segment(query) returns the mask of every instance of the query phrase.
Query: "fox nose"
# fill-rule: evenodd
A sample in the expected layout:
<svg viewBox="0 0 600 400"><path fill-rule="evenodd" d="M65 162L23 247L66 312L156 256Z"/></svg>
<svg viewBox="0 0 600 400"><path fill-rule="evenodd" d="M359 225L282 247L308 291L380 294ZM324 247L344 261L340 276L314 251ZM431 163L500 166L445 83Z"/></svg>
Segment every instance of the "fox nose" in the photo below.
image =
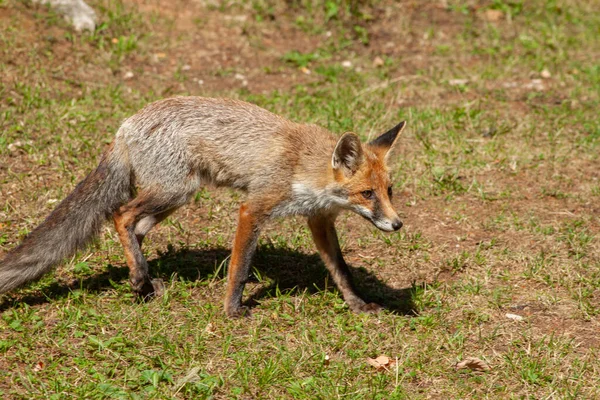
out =
<svg viewBox="0 0 600 400"><path fill-rule="evenodd" d="M403 225L403 223L399 220L397 220L392 223L392 228L396 231L400 229Z"/></svg>

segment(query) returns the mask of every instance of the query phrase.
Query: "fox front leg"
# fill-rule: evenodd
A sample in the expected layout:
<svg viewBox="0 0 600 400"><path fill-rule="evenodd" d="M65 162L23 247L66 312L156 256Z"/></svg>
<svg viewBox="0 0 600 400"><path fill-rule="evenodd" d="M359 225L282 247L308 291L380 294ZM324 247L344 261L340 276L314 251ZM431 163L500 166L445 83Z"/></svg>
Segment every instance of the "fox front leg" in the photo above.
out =
<svg viewBox="0 0 600 400"><path fill-rule="evenodd" d="M375 303L367 303L357 295L353 285L349 269L343 258L339 244L334 224L334 217L328 216L313 216L308 219L308 224L312 234L313 239L323 261L331 275L337 287L340 291L345 301L353 312L378 312L383 308Z"/></svg>
<svg viewBox="0 0 600 400"><path fill-rule="evenodd" d="M252 257L255 251L259 234L263 219L258 216L245 202L240 206L238 225L233 245L232 252L227 275L227 289L224 306L227 316L232 317L248 316L249 314L247 307L242 306L242 297L245 284L248 278Z"/></svg>

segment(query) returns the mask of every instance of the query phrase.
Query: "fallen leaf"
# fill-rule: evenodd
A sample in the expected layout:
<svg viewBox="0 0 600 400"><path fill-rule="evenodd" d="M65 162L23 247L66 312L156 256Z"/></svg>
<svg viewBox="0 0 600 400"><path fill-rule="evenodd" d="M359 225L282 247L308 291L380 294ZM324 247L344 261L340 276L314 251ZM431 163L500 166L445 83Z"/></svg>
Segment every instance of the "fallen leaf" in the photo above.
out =
<svg viewBox="0 0 600 400"><path fill-rule="evenodd" d="M214 335L215 329L212 323L209 322L205 327L204 330L205 333L212 334Z"/></svg>
<svg viewBox="0 0 600 400"><path fill-rule="evenodd" d="M393 366L394 364L395 366L396 361L391 359L387 356L383 355L381 355L376 358L375 359L367 357L367 363L369 364L378 370L378 371L387 370Z"/></svg>
<svg viewBox="0 0 600 400"><path fill-rule="evenodd" d="M201 370L201 368L199 367L192 367L188 372L185 377L184 377L177 381L174 386L176 389L175 394L176 394L187 384L185 383L194 382L200 380L200 378L198 374Z"/></svg>
<svg viewBox="0 0 600 400"><path fill-rule="evenodd" d="M468 357L454 365L457 370L464 369L469 369L475 371L489 371L490 367L485 361L475 357Z"/></svg>
<svg viewBox="0 0 600 400"><path fill-rule="evenodd" d="M33 372L38 372L42 370L43 370L45 365L43 361L39 361L34 365L33 370Z"/></svg>

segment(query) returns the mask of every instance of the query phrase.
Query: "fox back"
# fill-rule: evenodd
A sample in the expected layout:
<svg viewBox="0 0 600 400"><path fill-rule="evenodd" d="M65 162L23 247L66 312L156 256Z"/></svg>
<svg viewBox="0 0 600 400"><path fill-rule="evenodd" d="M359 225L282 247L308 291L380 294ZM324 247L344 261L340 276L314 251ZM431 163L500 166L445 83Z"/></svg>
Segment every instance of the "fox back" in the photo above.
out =
<svg viewBox="0 0 600 400"><path fill-rule="evenodd" d="M227 186L250 192L280 181L285 174L293 173L299 157L292 149L325 143L326 148L335 146L335 140L330 133L320 127L295 124L255 105L235 100L192 97L178 97L153 103L125 121L116 135L116 143L122 143L127 150L137 185L144 187L161 186L165 188L179 186L183 176L186 181L209 183L218 186ZM320 152L325 159L329 157L324 149Z"/></svg>

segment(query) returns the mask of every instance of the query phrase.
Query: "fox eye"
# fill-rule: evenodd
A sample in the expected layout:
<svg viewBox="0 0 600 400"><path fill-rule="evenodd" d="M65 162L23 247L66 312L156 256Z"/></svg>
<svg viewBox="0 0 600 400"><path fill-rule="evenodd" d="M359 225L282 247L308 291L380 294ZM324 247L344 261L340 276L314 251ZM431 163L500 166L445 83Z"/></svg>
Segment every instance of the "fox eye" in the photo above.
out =
<svg viewBox="0 0 600 400"><path fill-rule="evenodd" d="M368 199L372 199L374 194L373 190L364 190L366 191L362 191L361 193L364 198L370 200Z"/></svg>
<svg viewBox="0 0 600 400"><path fill-rule="evenodd" d="M388 195L391 199L393 192L392 186L389 186L388 189Z"/></svg>

